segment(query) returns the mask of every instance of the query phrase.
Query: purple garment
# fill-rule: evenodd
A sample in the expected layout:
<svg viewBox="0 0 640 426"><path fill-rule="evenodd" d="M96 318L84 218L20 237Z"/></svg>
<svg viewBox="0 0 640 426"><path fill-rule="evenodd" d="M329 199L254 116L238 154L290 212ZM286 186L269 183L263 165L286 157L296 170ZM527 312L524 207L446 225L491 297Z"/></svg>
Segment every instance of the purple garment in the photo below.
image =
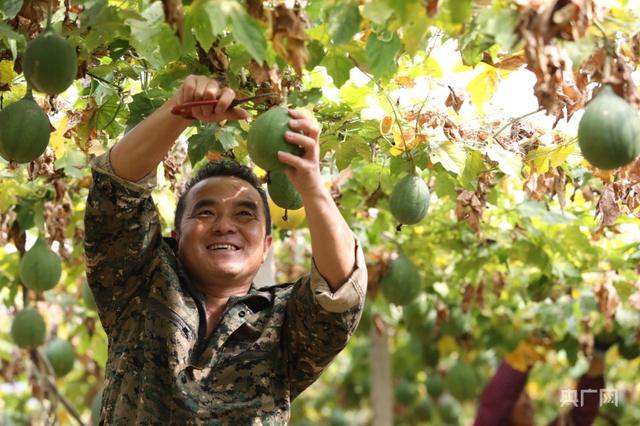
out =
<svg viewBox="0 0 640 426"><path fill-rule="evenodd" d="M523 372L513 369L510 365L503 361L498 368L495 374L482 392L476 418L473 426L501 426L508 425L512 410L527 382L529 371ZM605 388L605 382L603 376L592 378L583 375L579 380L577 388L578 406L573 408L569 414L572 421L572 426L588 426L592 424L599 413L600 403L600 390ZM560 418L556 418L549 426L558 426ZM583 398L581 403L581 394Z"/></svg>
<svg viewBox="0 0 640 426"><path fill-rule="evenodd" d="M508 423L512 410L526 384L528 377L528 372L521 372L512 368L510 365L503 361L498 368L491 380L484 389L480 397L480 402L475 421L473 426L504 426Z"/></svg>
<svg viewBox="0 0 640 426"><path fill-rule="evenodd" d="M590 426L598 415L600 407L600 390L605 388L604 376L590 377L583 375L579 380L577 388L578 402L578 407L574 406L569 414L572 421L570 424L573 426ZM561 425L559 416L548 426L554 426Z"/></svg>

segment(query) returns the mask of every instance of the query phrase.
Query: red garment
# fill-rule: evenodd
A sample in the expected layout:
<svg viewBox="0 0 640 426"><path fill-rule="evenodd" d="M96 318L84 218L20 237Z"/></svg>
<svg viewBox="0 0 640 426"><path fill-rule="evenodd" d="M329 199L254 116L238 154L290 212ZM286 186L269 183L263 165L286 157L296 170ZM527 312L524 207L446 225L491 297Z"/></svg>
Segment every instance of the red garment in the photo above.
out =
<svg viewBox="0 0 640 426"><path fill-rule="evenodd" d="M484 389L481 395L474 426L501 426L508 425L512 410L526 384L529 372L521 372L512 368L509 364L503 361L498 368L494 376ZM583 375L579 380L577 388L578 402L577 407L573 407L569 415L572 421L572 426L591 426L598 414L600 406L600 390L605 388L604 376L592 378ZM555 426L560 425L558 417L548 426ZM583 399L580 404L581 394ZM593 390L597 392L588 392Z"/></svg>

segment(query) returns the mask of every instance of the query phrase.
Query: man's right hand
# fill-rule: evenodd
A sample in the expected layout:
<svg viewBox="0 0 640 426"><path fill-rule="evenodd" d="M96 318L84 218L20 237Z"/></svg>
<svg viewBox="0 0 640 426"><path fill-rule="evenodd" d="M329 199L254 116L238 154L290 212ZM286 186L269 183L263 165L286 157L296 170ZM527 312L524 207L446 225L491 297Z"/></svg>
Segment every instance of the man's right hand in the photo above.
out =
<svg viewBox="0 0 640 426"><path fill-rule="evenodd" d="M176 105L194 101L218 99L217 105L212 105L193 107L191 111L191 115L200 121L209 122L218 122L226 120L239 120L246 119L250 116L247 111L241 108L228 108L235 97L235 92L231 89L227 87L222 87L218 81L209 77L198 75L189 75L176 92L171 100Z"/></svg>

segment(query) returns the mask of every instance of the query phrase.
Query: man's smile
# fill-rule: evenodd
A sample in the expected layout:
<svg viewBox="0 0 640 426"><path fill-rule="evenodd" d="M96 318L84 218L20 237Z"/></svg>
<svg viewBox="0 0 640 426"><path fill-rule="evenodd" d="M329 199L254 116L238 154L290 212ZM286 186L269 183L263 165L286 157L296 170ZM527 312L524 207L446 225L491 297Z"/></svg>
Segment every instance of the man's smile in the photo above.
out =
<svg viewBox="0 0 640 426"><path fill-rule="evenodd" d="M228 243L215 243L207 246L207 249L213 251L221 250L230 251L236 251L240 249L239 247L234 244Z"/></svg>

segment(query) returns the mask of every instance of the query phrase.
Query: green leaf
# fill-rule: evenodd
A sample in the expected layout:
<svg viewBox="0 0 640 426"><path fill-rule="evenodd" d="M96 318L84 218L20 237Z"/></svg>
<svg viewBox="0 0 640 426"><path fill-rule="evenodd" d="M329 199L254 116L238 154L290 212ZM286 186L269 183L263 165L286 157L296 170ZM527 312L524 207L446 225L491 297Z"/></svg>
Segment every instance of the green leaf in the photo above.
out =
<svg viewBox="0 0 640 426"><path fill-rule="evenodd" d="M501 46L505 50L509 51L514 48L519 36L514 32L518 19L518 13L515 9L494 7L483 9L478 16L477 24L483 33L492 36L493 40Z"/></svg>
<svg viewBox="0 0 640 426"><path fill-rule="evenodd" d="M199 130L199 132L189 137L188 142L188 155L191 165L194 166L206 156L209 151L223 152L225 151L223 147L216 137L216 132L219 127L216 123L210 124Z"/></svg>
<svg viewBox="0 0 640 426"><path fill-rule="evenodd" d="M437 170L435 176L435 191L436 195L440 198L444 198L448 197L452 200L455 200L457 196L456 187L456 179L449 172L445 170L440 166L439 166L433 170Z"/></svg>
<svg viewBox="0 0 640 426"><path fill-rule="evenodd" d="M371 157L371 150L366 140L358 135L349 135L340 145L336 154L336 166L340 171L348 167L354 159L359 158L369 161Z"/></svg>
<svg viewBox="0 0 640 426"><path fill-rule="evenodd" d="M168 63L177 60L181 54L181 46L172 29L164 22L164 14L162 2L155 2L142 13L144 21L136 19L128 19L125 21L131 28L131 44L141 56L145 58L153 68L159 69Z"/></svg>
<svg viewBox="0 0 640 426"><path fill-rule="evenodd" d="M126 113L121 100L118 95L113 95L107 99L107 101L100 106L96 112L94 118L95 118L96 128L99 130L105 130L115 122L117 118Z"/></svg>
<svg viewBox="0 0 640 426"><path fill-rule="evenodd" d="M358 2L354 0L337 1L331 8L326 10L326 19L330 35L334 44L338 45L350 41L359 30L361 19L359 11Z"/></svg>
<svg viewBox="0 0 640 426"><path fill-rule="evenodd" d="M215 137L222 147L224 151L229 151L233 149L238 145L235 138L238 133L238 130L232 126L228 125L228 126L219 127L214 134Z"/></svg>
<svg viewBox="0 0 640 426"><path fill-rule="evenodd" d="M459 47L463 64L468 66L475 67L480 62L485 51L489 49L494 43L492 39L485 37L476 26L462 36L459 41Z"/></svg>
<svg viewBox="0 0 640 426"><path fill-rule="evenodd" d="M316 66L320 64L326 53L323 44L316 40L312 40L311 42L306 45L309 52L309 59L306 65L306 70L313 70Z"/></svg>
<svg viewBox="0 0 640 426"><path fill-rule="evenodd" d="M386 2L396 13L402 24L406 24L407 23L416 16L416 10L424 10L423 2L419 0L386 0Z"/></svg>
<svg viewBox="0 0 640 426"><path fill-rule="evenodd" d="M487 166L485 165L482 153L476 150L469 150L467 153L468 155L463 172L459 179L462 186L466 189L471 191L475 190L479 174L487 169Z"/></svg>
<svg viewBox="0 0 640 426"><path fill-rule="evenodd" d="M425 45L429 35L430 35L430 25L428 17L422 13L418 15L405 26L402 33L402 42L404 45L408 54L413 55L425 49Z"/></svg>
<svg viewBox="0 0 640 426"><path fill-rule="evenodd" d="M398 66L396 58L402 46L402 44L396 33L390 34L371 34L368 38L366 48L368 63L371 71L376 78L387 78L393 75L396 71Z"/></svg>
<svg viewBox="0 0 640 426"><path fill-rule="evenodd" d="M331 76L336 87L341 87L345 82L349 80L350 72L354 65L350 60L332 50L327 54L321 64L326 67L327 73Z"/></svg>
<svg viewBox="0 0 640 426"><path fill-rule="evenodd" d="M517 209L523 217L531 218L535 218L549 224L567 224L572 223L575 218L572 214L568 213L563 214L547 209L546 205L541 202L528 200L518 205Z"/></svg>
<svg viewBox="0 0 640 426"><path fill-rule="evenodd" d="M489 144L486 149L485 152L490 159L498 163L498 168L507 175L520 179L522 176L522 166L523 166L521 158L516 154L507 150L495 142Z"/></svg>
<svg viewBox="0 0 640 426"><path fill-rule="evenodd" d="M431 154L431 159L432 163L440 163L444 169L459 175L464 168L467 156L467 155L462 145L453 143L449 141L445 141L438 146Z"/></svg>
<svg viewBox="0 0 640 426"><path fill-rule="evenodd" d="M265 61L267 54L267 47L263 29L259 25L256 20L251 17L242 8L234 8L231 13L232 29L232 33L235 40L239 43L244 46L254 60L260 64Z"/></svg>
<svg viewBox="0 0 640 426"><path fill-rule="evenodd" d="M127 123L129 125L136 125L149 115L165 102L166 99L162 92L156 91L149 91L151 92L137 94L132 97L132 101L128 106L130 114Z"/></svg>
<svg viewBox="0 0 640 426"><path fill-rule="evenodd" d="M21 9L23 4L23 0L0 0L0 11L4 16L5 19L13 19Z"/></svg>
<svg viewBox="0 0 640 426"><path fill-rule="evenodd" d="M185 18L187 28L191 28L197 41L203 49L203 50L208 51L212 45L215 38L215 36L210 19L208 14L201 11L198 11L201 13L195 13L197 9L192 9L192 13L189 13Z"/></svg>
<svg viewBox="0 0 640 426"><path fill-rule="evenodd" d="M86 156L82 151L78 150L67 150L62 158L56 160L55 165L55 169L63 169L66 175L74 177L79 179L85 176L85 168L87 164L87 160Z"/></svg>
<svg viewBox="0 0 640 426"><path fill-rule="evenodd" d="M370 1L365 3L362 9L362 16L370 20L374 23L379 25L383 25L392 15L394 11L386 2L382 1Z"/></svg>

